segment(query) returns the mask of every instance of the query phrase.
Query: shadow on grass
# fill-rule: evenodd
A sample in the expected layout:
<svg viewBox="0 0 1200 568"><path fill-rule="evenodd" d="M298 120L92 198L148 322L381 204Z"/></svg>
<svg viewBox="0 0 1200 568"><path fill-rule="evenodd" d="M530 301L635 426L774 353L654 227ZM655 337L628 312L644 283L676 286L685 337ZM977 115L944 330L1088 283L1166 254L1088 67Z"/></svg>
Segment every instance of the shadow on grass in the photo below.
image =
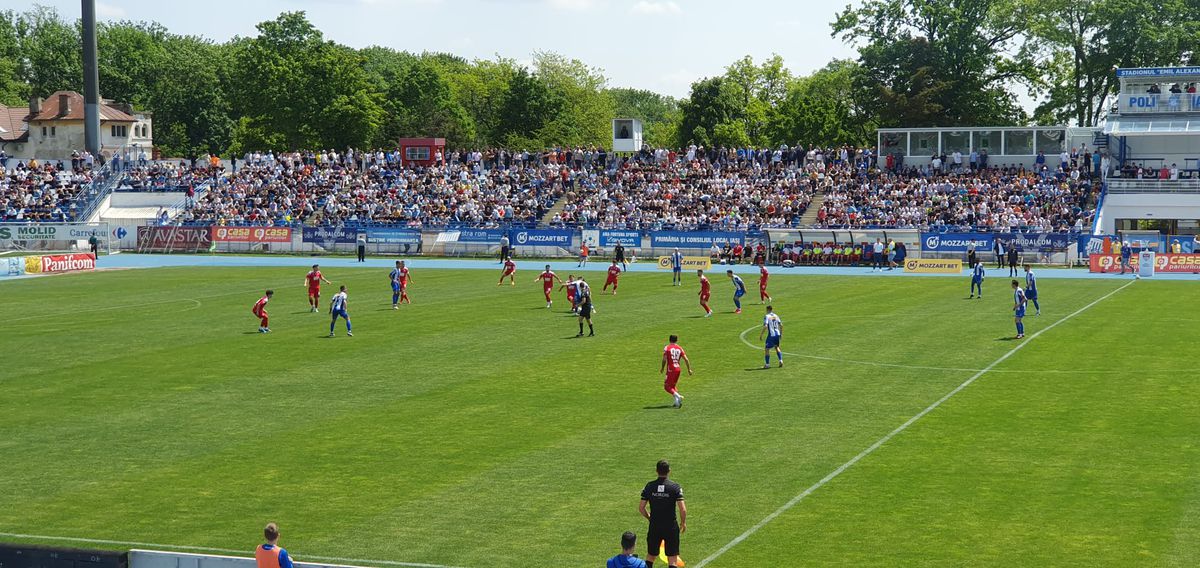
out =
<svg viewBox="0 0 1200 568"><path fill-rule="evenodd" d="M676 408L672 405L668 404L669 405L649 406L643 407L644 410L655 410L672 409Z"/></svg>
<svg viewBox="0 0 1200 568"><path fill-rule="evenodd" d="M1025 339L1023 338L1019 339L1014 336L1007 336L1005 337L997 338L996 341L1017 341Z"/></svg>
<svg viewBox="0 0 1200 568"><path fill-rule="evenodd" d="M769 367L754 367L752 368L747 368L743 370L747 372L762 371L767 371L772 369Z"/></svg>

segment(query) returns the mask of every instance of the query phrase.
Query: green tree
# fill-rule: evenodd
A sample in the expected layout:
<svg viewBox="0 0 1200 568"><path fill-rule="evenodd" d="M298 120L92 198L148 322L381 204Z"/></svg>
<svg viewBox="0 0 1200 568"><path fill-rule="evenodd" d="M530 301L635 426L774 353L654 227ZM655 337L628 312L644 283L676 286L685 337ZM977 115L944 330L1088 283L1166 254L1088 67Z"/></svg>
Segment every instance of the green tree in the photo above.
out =
<svg viewBox="0 0 1200 568"><path fill-rule="evenodd" d="M1038 84L1043 97L1034 115L1039 123L1073 123L1083 126L1095 125L1104 114L1108 103L1119 87L1113 68L1194 63L1200 27L1195 24L1200 17L1200 3L1183 0L1045 0L1036 4L1029 22L1028 41L1024 48L1039 59L1045 72L1040 75Z"/></svg>
<svg viewBox="0 0 1200 568"><path fill-rule="evenodd" d="M56 10L42 6L37 6L16 18L15 27L22 57L17 74L17 78L28 85L31 96L46 97L59 90L69 90L82 91L82 60L81 51L82 41L79 28L62 20Z"/></svg>
<svg viewBox="0 0 1200 568"><path fill-rule="evenodd" d="M860 7L847 7L833 24L833 34L859 46L859 63L863 70L858 86L873 102L871 110L881 126L949 126L975 124L1013 124L1026 121L1011 89L1019 83L1028 81L1031 63L1027 58L1015 56L1020 35L1026 30L1033 0L866 0Z"/></svg>
<svg viewBox="0 0 1200 568"><path fill-rule="evenodd" d="M475 140L475 127L465 110L453 97L450 85L442 76L438 68L428 60L420 59L411 63L403 73L395 79L388 90L385 105L389 114L386 130L392 136L391 140L402 136L445 137L450 146L468 145Z"/></svg>
<svg viewBox="0 0 1200 568"><path fill-rule="evenodd" d="M17 27L20 16L12 10L0 11L0 104L19 106L25 104L29 97L30 90L28 84L23 81L21 75L23 68L21 43Z"/></svg>
<svg viewBox="0 0 1200 568"><path fill-rule="evenodd" d="M162 43L164 65L160 66L156 79L151 86L146 107L153 111L155 144L164 156L191 156L207 153L224 154L231 144L234 127L223 70L229 67L229 48L201 38L189 36L169 36Z"/></svg>
<svg viewBox="0 0 1200 568"><path fill-rule="evenodd" d="M724 77L712 77L693 83L689 97L680 102L679 145L687 145L692 143L706 145L714 143L709 139L710 133L715 134L716 125L737 123L742 124L743 132L745 127L744 120L745 102L742 91L738 85Z"/></svg>
<svg viewBox="0 0 1200 568"><path fill-rule="evenodd" d="M536 52L533 59L535 76L562 103L538 133L538 137L545 146L560 144L565 146L604 145L611 142L610 128L615 109L612 99L603 92L607 84L607 80L599 69L589 67L578 60L566 58L558 54L547 52Z"/></svg>
<svg viewBox="0 0 1200 568"><path fill-rule="evenodd" d="M120 22L98 24L97 37L100 92L104 97L143 108L149 104L152 90L160 80L169 63L164 45L169 34L166 29L157 24Z"/></svg>
<svg viewBox="0 0 1200 568"><path fill-rule="evenodd" d="M230 82L234 116L241 118L235 131L235 143L239 151L269 147L278 150L321 147L365 147L376 138L384 116L379 97L366 71L364 58L357 51L326 41L320 32L308 21L303 12L285 12L274 20L257 24L259 36L244 40L235 40L233 48L233 69Z"/></svg>
<svg viewBox="0 0 1200 568"><path fill-rule="evenodd" d="M874 131L873 122L865 115L861 98L855 86L861 71L856 62L845 60L835 60L809 77L798 78L789 84L787 94L777 108L770 128L772 144L804 145L847 144L859 145L869 143Z"/></svg>
<svg viewBox="0 0 1200 568"><path fill-rule="evenodd" d="M524 68L520 68L513 76L502 103L502 108L494 137L506 145L515 149L520 148L534 149L543 145L537 135L548 122L547 117L558 115L565 103L562 96L554 92L542 81Z"/></svg>

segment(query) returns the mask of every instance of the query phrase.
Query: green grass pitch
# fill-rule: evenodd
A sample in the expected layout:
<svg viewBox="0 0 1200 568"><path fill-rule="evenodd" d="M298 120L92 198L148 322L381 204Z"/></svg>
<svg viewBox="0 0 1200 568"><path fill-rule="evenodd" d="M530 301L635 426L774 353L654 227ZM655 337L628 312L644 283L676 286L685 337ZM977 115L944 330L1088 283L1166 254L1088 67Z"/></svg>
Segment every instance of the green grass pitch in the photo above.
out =
<svg viewBox="0 0 1200 568"><path fill-rule="evenodd" d="M694 275L677 289L666 274L627 274L618 297L597 295L596 338L579 339L561 292L547 311L532 271L520 271L517 287L495 285L498 271L413 270L412 305L392 311L385 270L326 270L334 284L347 284L356 337L327 339L328 316L306 310L302 268L125 270L0 283L6 322L0 337L0 532L252 550L267 520L280 523L284 545L301 561L306 555L464 566L599 566L625 529L645 534L636 501L658 458L670 459L688 498L690 516L681 555L693 567L1016 346L1006 280L989 278L986 300L966 300L967 279L777 276L771 282L789 353L784 369L763 370L757 338L762 308L754 303L736 317L724 275L713 276L715 317L700 319ZM712 567L815 566L1200 566L1200 289L1195 282L1139 281L1032 340L959 393L710 563ZM1042 280L1043 316L1026 318L1030 336L1124 284L1122 280ZM698 373L681 381L684 409L671 410L658 370L662 347L670 333L678 334ZM267 286L278 291L271 306L273 334L259 335L249 308Z"/></svg>

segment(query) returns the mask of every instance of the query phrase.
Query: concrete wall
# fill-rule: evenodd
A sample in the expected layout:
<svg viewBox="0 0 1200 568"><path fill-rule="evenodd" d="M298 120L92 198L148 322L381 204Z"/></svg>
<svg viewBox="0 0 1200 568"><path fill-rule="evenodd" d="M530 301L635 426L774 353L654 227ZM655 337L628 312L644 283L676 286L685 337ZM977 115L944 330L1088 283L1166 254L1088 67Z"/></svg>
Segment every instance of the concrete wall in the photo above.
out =
<svg viewBox="0 0 1200 568"><path fill-rule="evenodd" d="M1200 193L1190 194L1159 194L1151 193L1131 194L1109 193L1105 200L1100 230L1102 234L1115 234L1117 219L1200 219Z"/></svg>
<svg viewBox="0 0 1200 568"><path fill-rule="evenodd" d="M130 550L129 557L129 568L256 568L255 559L229 556L166 552L142 550ZM356 568L344 565L303 562L293 562L297 568Z"/></svg>

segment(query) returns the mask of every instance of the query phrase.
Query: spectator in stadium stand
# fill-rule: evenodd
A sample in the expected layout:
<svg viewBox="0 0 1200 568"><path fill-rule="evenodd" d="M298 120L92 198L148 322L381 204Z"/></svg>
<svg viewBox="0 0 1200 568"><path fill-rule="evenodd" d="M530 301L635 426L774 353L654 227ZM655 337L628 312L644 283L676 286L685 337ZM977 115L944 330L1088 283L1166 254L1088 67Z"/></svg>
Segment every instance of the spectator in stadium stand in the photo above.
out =
<svg viewBox="0 0 1200 568"><path fill-rule="evenodd" d="M286 550L278 546L279 532L277 525L273 522L267 524L264 530L264 536L266 543L258 546L255 551L255 559L257 568L293 568L293 563Z"/></svg>
<svg viewBox="0 0 1200 568"><path fill-rule="evenodd" d="M646 563L634 554L637 538L635 533L628 531L622 535L621 542L621 546L622 550L620 554L608 560L606 564L606 568L646 568Z"/></svg>

